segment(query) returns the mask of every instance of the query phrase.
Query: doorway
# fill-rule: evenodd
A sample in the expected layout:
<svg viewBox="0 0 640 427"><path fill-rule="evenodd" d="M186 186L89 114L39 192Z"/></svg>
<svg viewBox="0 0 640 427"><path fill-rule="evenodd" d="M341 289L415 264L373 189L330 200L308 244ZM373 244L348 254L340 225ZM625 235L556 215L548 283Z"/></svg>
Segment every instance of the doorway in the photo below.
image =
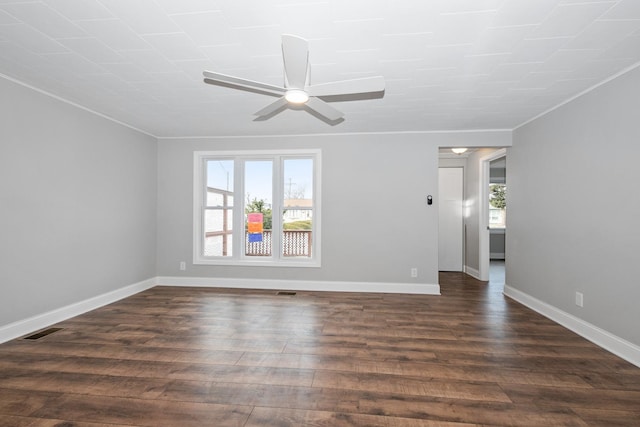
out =
<svg viewBox="0 0 640 427"><path fill-rule="evenodd" d="M479 279L487 282L490 278L491 244L491 225L492 219L489 202L491 193L490 188L492 182L491 173L491 163L499 159L504 159L505 183L506 185L506 149L499 149L481 158L480 157L481 173L479 199L484 206L479 210L479 246L478 250L479 258ZM501 235L503 242L506 235L506 227L502 227L501 232L494 232L494 235ZM503 248L502 255L506 257L506 248ZM496 249L495 257L498 257L500 253ZM498 165L503 162L497 162L493 165ZM501 240L499 238L493 240ZM494 178L496 174L494 171Z"/></svg>

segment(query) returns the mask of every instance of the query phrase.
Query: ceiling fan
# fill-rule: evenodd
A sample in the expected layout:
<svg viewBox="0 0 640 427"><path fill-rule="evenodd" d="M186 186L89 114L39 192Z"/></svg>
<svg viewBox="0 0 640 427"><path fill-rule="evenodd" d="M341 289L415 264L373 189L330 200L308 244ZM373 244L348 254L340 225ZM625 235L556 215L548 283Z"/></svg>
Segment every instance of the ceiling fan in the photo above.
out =
<svg viewBox="0 0 640 427"><path fill-rule="evenodd" d="M343 113L328 104L325 100L351 100L377 97L381 97L385 89L384 78L380 76L338 81L312 85L310 82L308 41L298 36L283 34L282 39L282 51L284 63L284 86L278 86L208 71L202 72L207 83L279 97L276 101L255 113L257 120L265 120L290 107L301 107L329 123L335 123L343 118Z"/></svg>

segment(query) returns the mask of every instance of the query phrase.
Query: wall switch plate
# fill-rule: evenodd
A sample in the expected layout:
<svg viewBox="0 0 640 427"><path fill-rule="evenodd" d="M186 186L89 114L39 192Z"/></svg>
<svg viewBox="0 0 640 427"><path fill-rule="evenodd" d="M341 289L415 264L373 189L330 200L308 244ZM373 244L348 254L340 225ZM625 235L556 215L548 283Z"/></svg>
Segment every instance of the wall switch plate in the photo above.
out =
<svg viewBox="0 0 640 427"><path fill-rule="evenodd" d="M577 306L582 307L583 307L583 294L580 292L576 292L575 297L575 302Z"/></svg>
<svg viewBox="0 0 640 427"><path fill-rule="evenodd" d="M411 272L410 273L412 278L414 278L418 277L418 272L417 268L411 268Z"/></svg>
<svg viewBox="0 0 640 427"><path fill-rule="evenodd" d="M181 260L179 267L180 270L182 271L186 270L186 262L182 261Z"/></svg>

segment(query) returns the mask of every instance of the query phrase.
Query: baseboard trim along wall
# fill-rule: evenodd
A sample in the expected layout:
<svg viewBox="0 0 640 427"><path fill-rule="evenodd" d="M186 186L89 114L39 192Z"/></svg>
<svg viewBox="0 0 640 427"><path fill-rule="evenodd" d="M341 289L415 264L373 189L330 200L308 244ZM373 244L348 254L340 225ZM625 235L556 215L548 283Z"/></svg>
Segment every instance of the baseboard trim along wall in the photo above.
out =
<svg viewBox="0 0 640 427"><path fill-rule="evenodd" d="M473 268L468 266L464 266L464 272L469 275L478 280L482 280L480 278L480 274L479 270Z"/></svg>
<svg viewBox="0 0 640 427"><path fill-rule="evenodd" d="M583 337L606 350L639 367L640 367L640 347L600 328L520 291L512 287L504 285L504 295L520 303Z"/></svg>
<svg viewBox="0 0 640 427"><path fill-rule="evenodd" d="M140 282L100 295L41 314L5 325L0 325L0 343L8 341L28 334L73 317L115 302L119 300L156 286L156 277Z"/></svg>
<svg viewBox="0 0 640 427"><path fill-rule="evenodd" d="M346 292L393 293L399 293L433 295L440 295L440 286L435 284L389 283L367 282L327 281L286 280L260 279L219 278L199 277L174 277L162 276L157 278L157 285L162 286L203 287L226 288L255 289L282 290Z"/></svg>

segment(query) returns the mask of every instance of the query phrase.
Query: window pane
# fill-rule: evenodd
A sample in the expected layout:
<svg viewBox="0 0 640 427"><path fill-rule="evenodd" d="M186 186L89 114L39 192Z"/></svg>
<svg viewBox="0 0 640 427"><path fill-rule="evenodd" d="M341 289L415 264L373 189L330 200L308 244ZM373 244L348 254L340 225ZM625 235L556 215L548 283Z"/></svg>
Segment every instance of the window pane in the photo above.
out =
<svg viewBox="0 0 640 427"><path fill-rule="evenodd" d="M304 159L284 159L283 167L284 186L283 190L284 198L283 204L284 208L282 216L283 227L282 238L282 257L302 257L307 258L311 257L313 204L313 159Z"/></svg>
<svg viewBox="0 0 640 427"><path fill-rule="evenodd" d="M311 257L312 239L312 230L313 226L311 210L293 209L284 209L283 214L282 255L285 257L298 257L307 258Z"/></svg>
<svg viewBox="0 0 640 427"><path fill-rule="evenodd" d="M204 256L232 256L232 234L233 230L232 223L232 209L206 209L204 217L205 232L204 241Z"/></svg>
<svg viewBox="0 0 640 427"><path fill-rule="evenodd" d="M505 228L506 224L506 184L490 184L489 199L489 224L490 228Z"/></svg>
<svg viewBox="0 0 640 427"><path fill-rule="evenodd" d="M206 170L207 193L206 206L233 206L233 188L234 164L234 160L208 160Z"/></svg>
<svg viewBox="0 0 640 427"><path fill-rule="evenodd" d="M219 160L206 160L206 207L215 209L204 209L204 256L210 256L231 257L233 253L232 246L233 192L233 182L234 160Z"/></svg>
<svg viewBox="0 0 640 427"><path fill-rule="evenodd" d="M207 196L206 207L233 207L233 195L214 188L208 187L207 190Z"/></svg>
<svg viewBox="0 0 640 427"><path fill-rule="evenodd" d="M313 159L286 159L284 162L284 171L283 169L284 185L283 191L284 197L284 207L290 206L311 208L313 197Z"/></svg>
<svg viewBox="0 0 640 427"><path fill-rule="evenodd" d="M273 176L273 161L245 161L245 193L246 197L245 212L245 249L246 256L272 256L272 250L271 232L272 226L272 208L273 192L272 188Z"/></svg>

